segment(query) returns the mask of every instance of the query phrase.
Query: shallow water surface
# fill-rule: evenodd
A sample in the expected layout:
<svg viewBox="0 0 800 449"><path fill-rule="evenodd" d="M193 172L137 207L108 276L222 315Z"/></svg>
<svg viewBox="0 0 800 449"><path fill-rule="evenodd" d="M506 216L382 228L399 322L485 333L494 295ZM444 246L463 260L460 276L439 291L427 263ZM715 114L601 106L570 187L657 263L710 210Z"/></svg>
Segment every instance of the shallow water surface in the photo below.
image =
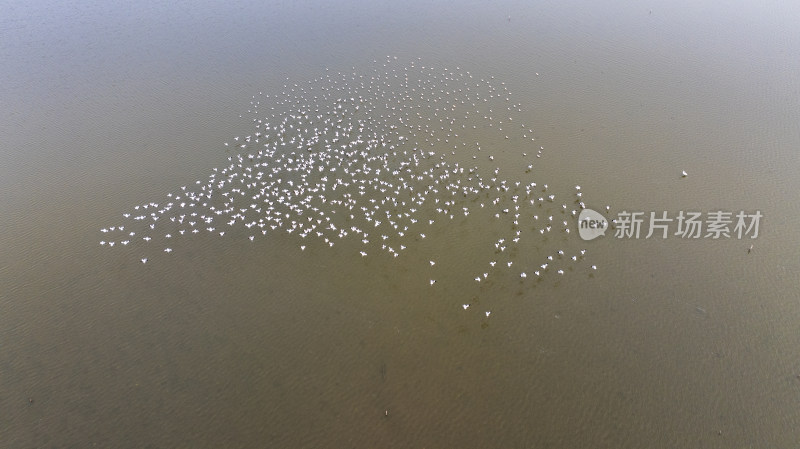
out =
<svg viewBox="0 0 800 449"><path fill-rule="evenodd" d="M4 447L410 447L793 447L799 439L800 354L796 232L800 107L798 10L791 6L656 4L609 7L578 1L551 3L377 4L357 1L331 7L316 4L148 5L130 9L87 3L5 5L0 24L4 108L0 115L0 356L0 438ZM617 239L610 235L586 242L577 236L579 201L612 217L622 211L762 211L758 239Z"/></svg>

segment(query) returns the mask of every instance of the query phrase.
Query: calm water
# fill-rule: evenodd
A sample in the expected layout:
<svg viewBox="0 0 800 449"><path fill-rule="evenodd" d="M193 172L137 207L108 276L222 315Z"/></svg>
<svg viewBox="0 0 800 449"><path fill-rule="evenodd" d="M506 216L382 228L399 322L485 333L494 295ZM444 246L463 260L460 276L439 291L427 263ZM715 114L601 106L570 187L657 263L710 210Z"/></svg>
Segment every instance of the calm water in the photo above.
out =
<svg viewBox="0 0 800 449"><path fill-rule="evenodd" d="M104 3L0 4L0 305L0 447L794 447L800 444L800 291L797 229L800 156L800 9L790 4L632 2L611 7L579 2L349 3L333 7L309 2L290 4L153 4L127 8ZM512 271L501 272L489 283L462 282L487 262L483 222L432 229L428 240L400 258L359 256L353 244L299 251L296 239L281 233L251 243L245 238L183 240L169 258L159 255L143 266L136 257L100 246L100 229L118 222L134 205L158 200L228 164L225 143L255 130L247 110L254 94L282 93L285 82L304 83L330 72L366 73L387 56L470 73L505 85L521 108L514 120L527 124L544 149L535 177L565 192L580 183L588 207L612 206L614 211L759 210L764 214L758 239L643 240L605 238L583 243L573 234L567 245L586 248L597 268L525 283ZM525 179L512 143L497 142L494 161L481 166ZM541 254L521 253L517 263L535 262Z"/></svg>

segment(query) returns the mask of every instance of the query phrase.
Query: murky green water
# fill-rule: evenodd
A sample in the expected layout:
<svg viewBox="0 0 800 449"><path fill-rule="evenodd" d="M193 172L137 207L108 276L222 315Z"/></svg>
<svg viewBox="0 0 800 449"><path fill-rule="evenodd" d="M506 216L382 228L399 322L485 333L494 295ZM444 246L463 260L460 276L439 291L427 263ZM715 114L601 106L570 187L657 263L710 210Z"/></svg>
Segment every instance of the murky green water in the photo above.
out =
<svg viewBox="0 0 800 449"><path fill-rule="evenodd" d="M3 447L791 447L800 441L800 333L800 253L796 230L800 129L800 36L795 30L800 10L789 5L661 3L602 6L578 1L570 3L361 4L189 4L118 7L89 3L54 5L5 4L0 19L0 76L3 84L0 120L0 434ZM575 235L533 242L513 255L515 266L535 264L550 251L585 249L598 270L575 269L537 281L500 269L485 282L471 281L493 259L494 221L476 214L435 224L400 257L360 256L358 241L328 247L312 244L300 252L296 236L279 233L251 242L246 237L182 239L172 254L150 253L147 265L135 253L102 248L100 229L118 222L134 205L158 200L228 164L225 141L254 132L248 104L257 93L279 94L287 83L306 83L327 73L367 73L388 56L485 78L508 89L512 103L521 105L513 120L528 125L544 150L531 177L570 194L580 183L587 206L617 211L759 210L764 214L758 239L600 239L584 243ZM449 159L512 180L529 177L515 141L478 128L459 137L482 142L495 160L460 152ZM419 219L437 217L428 209Z"/></svg>

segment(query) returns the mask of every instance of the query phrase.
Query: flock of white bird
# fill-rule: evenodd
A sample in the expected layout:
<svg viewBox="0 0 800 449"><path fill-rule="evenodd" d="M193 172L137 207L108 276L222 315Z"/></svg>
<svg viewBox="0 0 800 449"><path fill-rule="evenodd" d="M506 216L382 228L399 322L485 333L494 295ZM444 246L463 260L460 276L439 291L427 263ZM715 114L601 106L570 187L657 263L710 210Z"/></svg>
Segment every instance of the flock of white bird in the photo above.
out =
<svg viewBox="0 0 800 449"><path fill-rule="evenodd" d="M579 237L570 234L584 205L580 186L558 198L548 185L534 181L534 168L544 149L533 138L533 130L513 118L520 110L503 83L495 83L492 77L474 77L469 71L428 68L417 61L404 65L389 57L363 73L330 73L305 83L286 83L281 94L253 96L248 112L253 118L255 130L226 144L229 164L192 185L184 186L157 202L146 202L123 214L124 222L102 229L104 246L134 248L143 264L156 253L172 253L175 239L204 236L244 238L254 242L264 238L295 238L300 251L311 245L345 245L364 257L380 254L397 259L416 245L426 246L430 226L454 220L485 227L497 237L489 249L485 269L463 278L470 282L484 282L499 269L510 270L522 282L536 282L549 274L560 276L570 271L597 269L585 261L586 249L568 249ZM519 159L521 179L510 181L500 177L500 167L492 165L496 155Z"/></svg>

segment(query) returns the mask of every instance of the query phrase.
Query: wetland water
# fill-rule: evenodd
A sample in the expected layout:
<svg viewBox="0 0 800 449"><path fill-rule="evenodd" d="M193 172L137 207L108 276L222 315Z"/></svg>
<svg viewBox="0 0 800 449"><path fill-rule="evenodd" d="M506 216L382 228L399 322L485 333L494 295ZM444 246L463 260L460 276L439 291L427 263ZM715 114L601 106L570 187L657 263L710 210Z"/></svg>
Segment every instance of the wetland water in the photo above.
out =
<svg viewBox="0 0 800 449"><path fill-rule="evenodd" d="M3 447L672 447L793 447L800 439L799 258L796 231L800 128L799 10L788 6L653 4L601 8L593 3L343 4L148 5L134 9L78 2L46 5L5 4L0 22L3 91L0 115L0 400ZM644 239L578 238L579 201L613 219L621 211L761 211L759 238Z"/></svg>

